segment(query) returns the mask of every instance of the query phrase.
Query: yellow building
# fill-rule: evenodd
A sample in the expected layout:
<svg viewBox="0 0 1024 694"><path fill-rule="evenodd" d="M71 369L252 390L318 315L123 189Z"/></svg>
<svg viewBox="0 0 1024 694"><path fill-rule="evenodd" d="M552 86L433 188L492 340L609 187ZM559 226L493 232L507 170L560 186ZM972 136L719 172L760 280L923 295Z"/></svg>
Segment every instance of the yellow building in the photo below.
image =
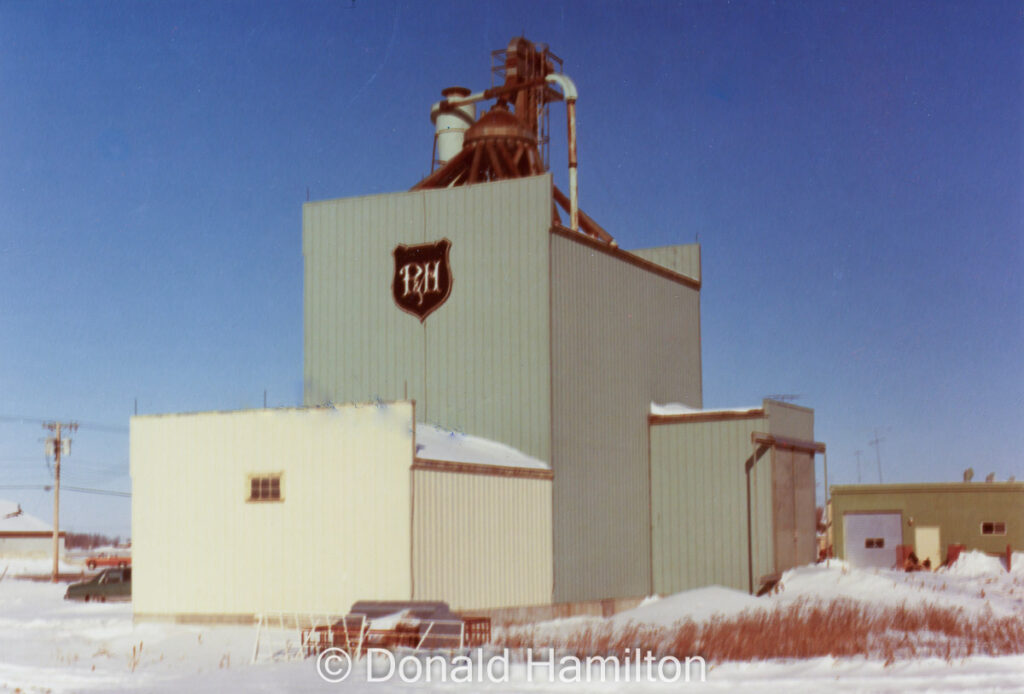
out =
<svg viewBox="0 0 1024 694"><path fill-rule="evenodd" d="M441 432L441 445L417 444L413 402L333 407L200 413L133 417L131 423L131 471L133 483L133 600L136 617L194 621L217 620L250 621L255 614L275 611L344 614L357 599L447 599L456 610L551 601L551 471L540 463L510 449L493 454L483 442L452 432ZM483 459L483 464L427 458L431 449ZM437 432L421 429L422 438L437 439Z"/></svg>

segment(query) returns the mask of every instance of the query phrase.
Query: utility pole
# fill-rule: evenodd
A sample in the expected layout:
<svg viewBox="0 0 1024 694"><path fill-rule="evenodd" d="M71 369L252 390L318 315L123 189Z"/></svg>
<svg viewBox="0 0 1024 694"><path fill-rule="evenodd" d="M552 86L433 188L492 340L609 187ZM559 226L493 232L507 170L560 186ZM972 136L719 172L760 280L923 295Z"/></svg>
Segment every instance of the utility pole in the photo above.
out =
<svg viewBox="0 0 1024 694"><path fill-rule="evenodd" d="M856 459L857 481L858 484L861 484L862 480L861 475L861 463L860 458L862 451L857 449L855 452Z"/></svg>
<svg viewBox="0 0 1024 694"><path fill-rule="evenodd" d="M67 444L67 453L70 454L71 439L62 437L63 431L75 431L78 427L77 423L48 422L42 426L55 434L48 438L47 443L51 446L55 461L55 479L53 517L53 563L52 582L57 583L59 574L59 504L61 459L65 440Z"/></svg>
<svg viewBox="0 0 1024 694"><path fill-rule="evenodd" d="M879 436L877 427L875 430L875 439L869 442L869 445L875 446L876 450L877 463L878 469L879 481L880 485L883 482L882 467L880 455L880 443L885 440Z"/></svg>

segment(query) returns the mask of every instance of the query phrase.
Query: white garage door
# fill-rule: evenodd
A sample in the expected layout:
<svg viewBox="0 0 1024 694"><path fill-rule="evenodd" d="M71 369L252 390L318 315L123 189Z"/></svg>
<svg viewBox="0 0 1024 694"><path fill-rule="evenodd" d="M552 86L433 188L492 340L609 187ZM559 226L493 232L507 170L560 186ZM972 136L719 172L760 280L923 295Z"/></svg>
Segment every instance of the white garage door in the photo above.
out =
<svg viewBox="0 0 1024 694"><path fill-rule="evenodd" d="M898 513L858 513L844 515L845 556L852 566L862 568L866 567L893 568L898 560L897 546L902 543L902 515Z"/></svg>

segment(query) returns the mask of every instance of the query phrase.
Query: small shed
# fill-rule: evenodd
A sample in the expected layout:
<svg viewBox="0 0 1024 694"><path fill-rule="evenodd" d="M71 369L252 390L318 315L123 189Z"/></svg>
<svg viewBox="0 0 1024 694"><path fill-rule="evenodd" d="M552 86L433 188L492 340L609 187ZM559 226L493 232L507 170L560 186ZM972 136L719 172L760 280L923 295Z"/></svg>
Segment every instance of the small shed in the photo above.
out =
<svg viewBox="0 0 1024 694"><path fill-rule="evenodd" d="M53 530L51 525L23 511L19 503L7 500L0 500L0 557L7 558L43 557L52 556L53 546ZM65 533L61 531L60 536L63 541Z"/></svg>

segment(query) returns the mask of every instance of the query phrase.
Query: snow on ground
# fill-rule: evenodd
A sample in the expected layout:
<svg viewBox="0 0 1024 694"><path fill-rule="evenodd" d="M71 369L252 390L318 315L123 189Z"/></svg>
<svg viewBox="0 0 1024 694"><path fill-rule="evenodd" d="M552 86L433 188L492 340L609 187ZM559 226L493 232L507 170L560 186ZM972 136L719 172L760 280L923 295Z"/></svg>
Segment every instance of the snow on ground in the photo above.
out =
<svg viewBox="0 0 1024 694"><path fill-rule="evenodd" d="M9 577L34 575L39 576L51 575L52 571L52 558L36 557L0 557L0 575L5 574ZM78 561L62 555L59 562L59 571L63 574L71 574L85 571L84 561Z"/></svg>
<svg viewBox="0 0 1024 694"><path fill-rule="evenodd" d="M831 560L829 568L823 564L798 568L784 573L781 580L781 591L769 597L774 604L783 604L800 599L830 600L841 597L882 606L906 605L910 607L931 604L951 608L962 607L969 616L989 609L997 617L1020 615L1024 618L1024 573L1008 573L999 559L976 552L964 553L952 567L932 572L907 572L887 570L853 570L846 562Z"/></svg>
<svg viewBox="0 0 1024 694"><path fill-rule="evenodd" d="M612 620L617 624L625 624L632 621L661 626L671 626L677 621L688 619L698 622L710 619L713 615L732 616L750 609L759 609L766 606L765 600L754 597L744 592L718 586L709 586L654 600L649 599L636 608L617 614Z"/></svg>
<svg viewBox="0 0 1024 694"><path fill-rule="evenodd" d="M910 691L1021 692L1024 679L1024 655L993 657L976 656L951 662L935 659L903 660L887 667L880 660L819 658L803 660L720 664L709 669L706 682L616 682L551 683L544 668L531 673L524 664L512 665L507 682L406 684L395 678L385 682L368 682L364 663L358 663L345 683L329 684L318 677L314 660L250 663L256 633L254 627L177 625L166 623L132 623L130 604L64 602L64 585L7 578L0 582L0 692L189 692L193 694L220 694L224 692L351 692L388 694L399 691L438 692L730 692L742 688L745 694L776 692L905 692ZM714 614L733 615L748 609L764 609L802 599L828 600L841 597L878 604L931 603L962 607L969 613L1020 614L1024 619L1024 571L1006 572L995 559L967 554L962 564L930 574L850 569L844 562L798 568L783 575L781 592L760 599L722 587L709 587L649 601L612 619L616 625L636 621L664 625L685 618L704 621ZM579 617L538 625L538 629L569 630L603 622L600 618ZM269 652L298 634L280 631L264 638L263 652ZM1024 567L1024 555L1016 555L1014 564Z"/></svg>

